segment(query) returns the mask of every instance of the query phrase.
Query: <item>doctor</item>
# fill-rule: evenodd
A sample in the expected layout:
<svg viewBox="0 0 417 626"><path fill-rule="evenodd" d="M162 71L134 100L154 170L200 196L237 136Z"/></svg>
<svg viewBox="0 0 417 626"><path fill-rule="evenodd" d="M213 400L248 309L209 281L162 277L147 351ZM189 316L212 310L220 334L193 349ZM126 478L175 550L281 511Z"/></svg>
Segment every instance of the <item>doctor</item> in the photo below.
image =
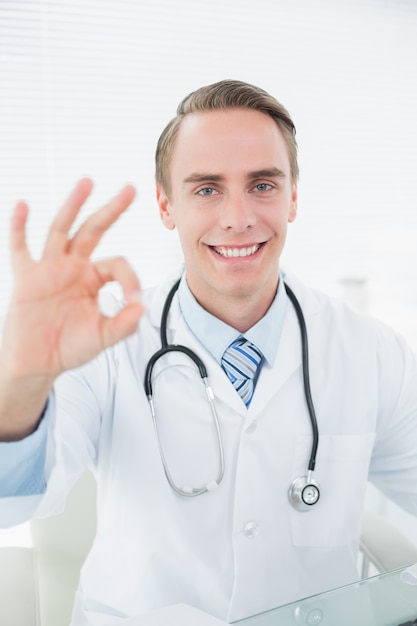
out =
<svg viewBox="0 0 417 626"><path fill-rule="evenodd" d="M70 230L93 185L88 179L81 180L53 221L40 262L31 260L24 237L28 206L18 202L12 222L10 245L16 284L6 320L0 358L0 521L7 526L62 510L66 494L87 466L93 469L98 481L98 527L96 539L82 571L72 622L73 626L112 624L181 602L227 623L358 578L356 563L365 488L369 479L407 510L417 515L417 360L400 338L383 325L354 312L282 273L280 260L289 223L296 219L298 166L294 126L286 110L268 93L239 81L225 81L202 88L187 97L159 140L156 158L157 199L163 225L178 232L184 254L184 271L139 296L139 283L128 263L120 258L92 262L90 256L102 236L130 204L135 192L129 185L71 235ZM306 397L300 318L284 284L295 294L305 321L308 338L309 383L320 437L313 437L314 421ZM118 303L98 292L108 281L120 281L126 302ZM299 507L300 490L289 498L290 485L298 478L308 478L307 503ZM246 355L254 364L253 380L237 380L236 368L247 371ZM242 336L251 343L237 346L238 363L224 351ZM166 345L185 346L158 356L166 333ZM225 372L235 362L230 378Z"/></svg>

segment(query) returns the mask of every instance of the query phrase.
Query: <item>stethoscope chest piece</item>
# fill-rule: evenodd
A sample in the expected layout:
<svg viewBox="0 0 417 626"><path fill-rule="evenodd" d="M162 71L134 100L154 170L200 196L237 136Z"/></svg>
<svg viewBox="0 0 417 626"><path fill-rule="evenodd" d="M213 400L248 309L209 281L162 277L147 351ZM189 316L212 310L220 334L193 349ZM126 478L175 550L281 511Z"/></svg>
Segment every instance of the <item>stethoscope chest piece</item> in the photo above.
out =
<svg viewBox="0 0 417 626"><path fill-rule="evenodd" d="M299 511L308 511L311 507L317 503L320 497L320 490L318 484L311 476L309 472L306 476L302 476L295 479L291 485L288 493L290 502L295 509Z"/></svg>

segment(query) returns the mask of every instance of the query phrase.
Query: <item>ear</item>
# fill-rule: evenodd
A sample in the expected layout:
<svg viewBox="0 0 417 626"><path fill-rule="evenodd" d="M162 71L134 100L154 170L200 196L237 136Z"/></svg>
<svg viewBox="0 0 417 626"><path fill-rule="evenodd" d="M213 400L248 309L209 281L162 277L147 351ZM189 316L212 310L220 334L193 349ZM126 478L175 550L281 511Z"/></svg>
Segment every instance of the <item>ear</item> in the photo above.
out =
<svg viewBox="0 0 417 626"><path fill-rule="evenodd" d="M294 221L297 215L298 201L298 189L296 180L293 184L293 185L290 208L288 218L288 222L290 223Z"/></svg>
<svg viewBox="0 0 417 626"><path fill-rule="evenodd" d="M171 206L168 197L163 189L157 184L156 191L156 196L157 202L159 207L160 217L164 225L167 229L171 230L175 229L175 222L172 215Z"/></svg>

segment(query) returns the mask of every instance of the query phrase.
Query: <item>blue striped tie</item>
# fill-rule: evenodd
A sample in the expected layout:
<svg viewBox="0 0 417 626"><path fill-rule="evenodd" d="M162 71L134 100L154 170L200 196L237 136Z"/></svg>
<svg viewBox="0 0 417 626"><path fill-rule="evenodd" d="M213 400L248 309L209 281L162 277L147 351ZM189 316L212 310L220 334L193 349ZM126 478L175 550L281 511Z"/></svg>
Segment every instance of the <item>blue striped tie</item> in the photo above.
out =
<svg viewBox="0 0 417 626"><path fill-rule="evenodd" d="M259 366L263 360L263 355L255 346L243 337L238 337L225 351L222 358L222 366L236 390L239 394L247 407L250 405L254 391L254 378Z"/></svg>

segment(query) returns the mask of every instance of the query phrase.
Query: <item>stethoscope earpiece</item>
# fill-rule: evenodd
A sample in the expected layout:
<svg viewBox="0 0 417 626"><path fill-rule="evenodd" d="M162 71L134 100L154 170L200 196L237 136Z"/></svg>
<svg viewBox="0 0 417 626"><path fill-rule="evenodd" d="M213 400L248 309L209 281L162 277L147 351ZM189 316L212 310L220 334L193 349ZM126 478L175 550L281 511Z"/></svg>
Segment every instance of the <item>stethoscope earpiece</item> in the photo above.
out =
<svg viewBox="0 0 417 626"><path fill-rule="evenodd" d="M290 502L295 509L299 511L308 511L310 507L316 504L320 497L320 490L318 484L311 476L311 471L305 476L296 478L291 485L288 493Z"/></svg>

